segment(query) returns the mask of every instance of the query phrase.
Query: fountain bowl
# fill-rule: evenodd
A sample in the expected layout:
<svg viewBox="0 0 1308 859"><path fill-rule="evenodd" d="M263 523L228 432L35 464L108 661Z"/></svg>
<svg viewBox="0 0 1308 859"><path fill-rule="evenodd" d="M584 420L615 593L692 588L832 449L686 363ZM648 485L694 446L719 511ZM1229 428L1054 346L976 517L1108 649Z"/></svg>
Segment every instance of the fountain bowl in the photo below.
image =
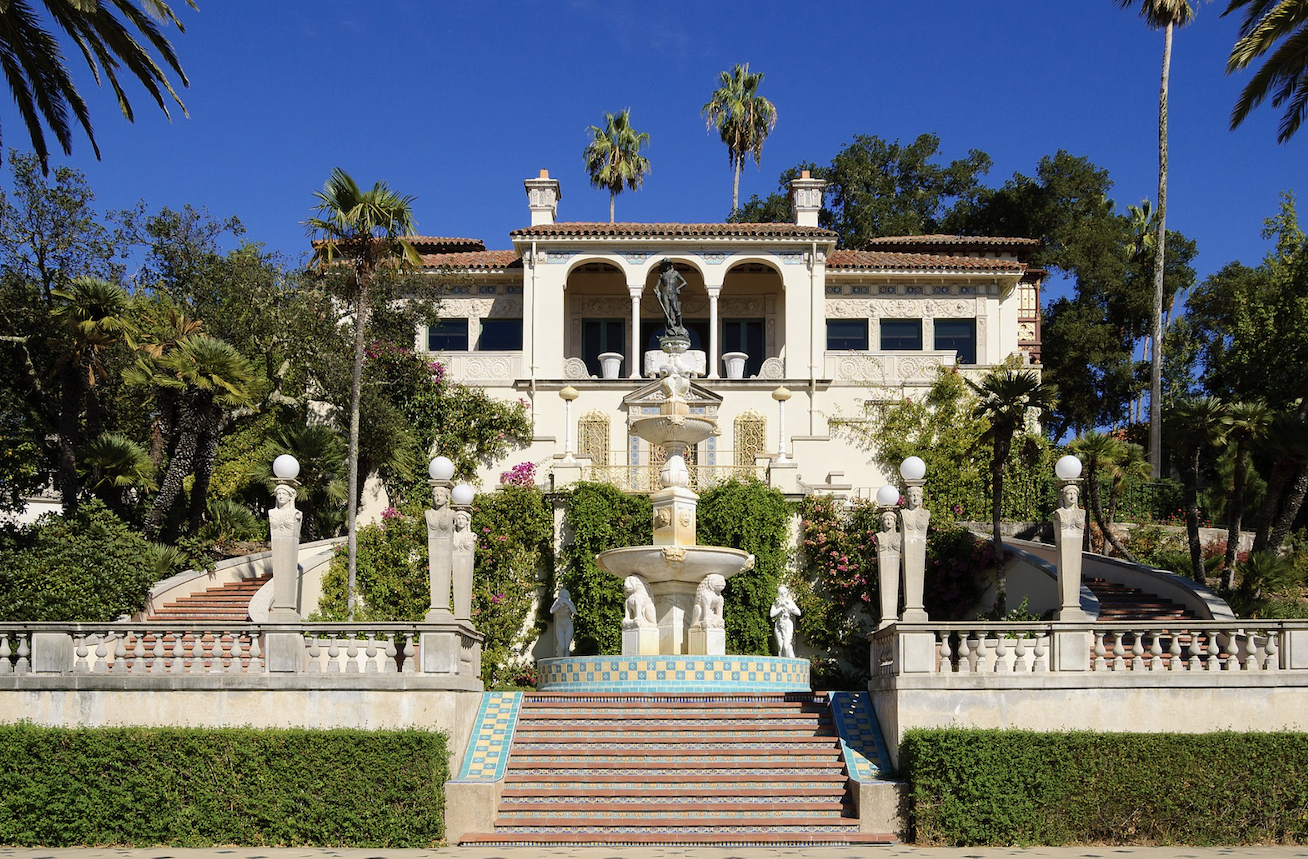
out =
<svg viewBox="0 0 1308 859"><path fill-rule="evenodd" d="M688 446L692 446L719 433L716 422L710 419L687 415L673 414L647 417L635 420L632 424L632 431L641 438L653 444L665 446L670 442L679 442Z"/></svg>
<svg viewBox="0 0 1308 859"><path fill-rule="evenodd" d="M637 546L609 550L599 554L596 559L600 568L622 580L633 574L642 576L653 586L673 582L694 586L713 573L728 578L742 571L753 568L754 556L742 550L732 548L704 546Z"/></svg>

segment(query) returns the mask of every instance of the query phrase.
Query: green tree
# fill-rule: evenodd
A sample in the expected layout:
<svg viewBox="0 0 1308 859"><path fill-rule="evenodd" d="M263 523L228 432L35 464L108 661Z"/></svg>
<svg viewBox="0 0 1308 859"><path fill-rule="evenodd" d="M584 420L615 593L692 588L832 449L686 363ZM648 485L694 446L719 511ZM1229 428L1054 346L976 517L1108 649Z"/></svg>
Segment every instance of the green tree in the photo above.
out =
<svg viewBox="0 0 1308 859"><path fill-rule="evenodd" d="M1229 404L1227 411L1229 426L1228 439L1235 441L1233 483L1228 505L1228 525L1227 544L1223 564L1222 589L1229 591L1231 587L1244 510L1249 451L1251 444L1263 438L1271 428L1274 413L1265 403L1257 401L1240 401Z"/></svg>
<svg viewBox="0 0 1308 859"><path fill-rule="evenodd" d="M1125 443L1109 434L1091 430L1072 442L1070 449L1081 457L1085 464L1086 480L1092 514L1106 542L1121 556L1133 562L1135 558L1113 532L1112 521L1105 515L1102 497L1101 472L1109 471L1126 457Z"/></svg>
<svg viewBox="0 0 1308 859"><path fill-rule="evenodd" d="M608 190L610 198L610 224L615 221L615 196L625 188L634 192L642 186L644 175L650 171L650 161L640 154L640 149L649 144L649 133L637 132L630 126L629 107L616 114L604 112L605 127L589 126L586 131L592 138L583 152L585 165L592 187Z"/></svg>
<svg viewBox="0 0 1308 859"><path fill-rule="evenodd" d="M748 63L742 65L736 64L730 72L719 72L719 87L701 110L708 130L716 129L727 148L733 172L732 215L739 209L739 179L745 160L751 157L761 168L761 155L765 141L775 127L777 119L777 110L769 100L757 93L764 73L750 73Z"/></svg>
<svg viewBox="0 0 1308 859"><path fill-rule="evenodd" d="M1182 477L1187 535L1192 567L1191 575L1196 581L1203 582L1205 575L1199 531L1199 511L1198 496L1201 462L1204 451L1224 443L1230 424L1226 404L1216 397L1202 397L1178 401L1166 415L1166 428L1176 465Z"/></svg>
<svg viewBox="0 0 1308 859"><path fill-rule="evenodd" d="M98 497L104 501L115 514L122 516L126 511L125 494L130 491L147 492L158 488L155 478L157 469L146 450L130 438L114 433L104 433L89 441L82 451L78 465L85 485Z"/></svg>
<svg viewBox="0 0 1308 859"><path fill-rule="evenodd" d="M1246 68L1263 56L1271 52L1243 89L1232 112L1230 123L1232 129L1238 127L1250 112L1270 96L1274 109L1285 105L1278 131L1277 143L1286 143L1300 127L1308 110L1308 11L1308 0L1231 0L1223 16L1244 7L1238 39L1229 56L1226 69L1228 75Z"/></svg>
<svg viewBox="0 0 1308 859"><path fill-rule="evenodd" d="M1168 97L1170 66L1174 28L1187 25L1195 14L1189 0L1114 0L1120 8L1131 9L1138 6L1140 15L1151 29L1164 30L1164 45L1159 96L1159 175L1156 214L1157 221L1154 245L1155 254L1151 344L1149 454L1155 477L1160 476L1162 467L1162 446L1161 437L1163 318L1164 279L1165 273L1168 160Z"/></svg>
<svg viewBox="0 0 1308 859"><path fill-rule="evenodd" d="M1032 411L1043 412L1051 410L1057 401L1057 388L1051 384L1042 382L1034 371L1005 369L990 372L978 383L966 380L978 399L972 410L972 418L985 421L987 425L978 441L990 445L992 452L991 477L991 511L992 537L996 557L1003 558L1003 550L1001 529L1003 488L1005 469L1014 438L1021 431L1025 431L1033 417ZM1001 585L1000 614L1004 611Z"/></svg>
<svg viewBox="0 0 1308 859"><path fill-rule="evenodd" d="M321 214L306 221L311 234L317 237L314 260L329 267L338 261L348 268L348 290L354 318L354 350L350 394L350 426L347 459L349 469L347 526L349 566L348 585L348 605L353 617L357 543L356 526L359 483L359 445L361 388L369 314L372 309L371 288L379 270L407 263L416 264L420 261L416 251L403 237L413 233L416 225L412 213L413 198L397 194L381 181L365 193L347 173L335 167L321 192L314 192L319 203L315 208Z"/></svg>
<svg viewBox="0 0 1308 859"><path fill-rule="evenodd" d="M189 84L173 48L156 21L185 28L164 0L41 0L49 21L44 21L31 0L8 0L0 11L0 53L5 76L44 173L48 168L47 126L66 155L72 152L72 118L84 129L98 160L100 153L94 137L89 110L65 64L63 53L52 32L51 22L71 38L86 61L98 85L103 74L113 88L121 113L130 122L135 116L118 75L124 67L135 77L167 116L165 93L186 113L164 69L152 56L150 46L184 86ZM150 47L138 40L135 30ZM186 0L195 9L194 0Z"/></svg>

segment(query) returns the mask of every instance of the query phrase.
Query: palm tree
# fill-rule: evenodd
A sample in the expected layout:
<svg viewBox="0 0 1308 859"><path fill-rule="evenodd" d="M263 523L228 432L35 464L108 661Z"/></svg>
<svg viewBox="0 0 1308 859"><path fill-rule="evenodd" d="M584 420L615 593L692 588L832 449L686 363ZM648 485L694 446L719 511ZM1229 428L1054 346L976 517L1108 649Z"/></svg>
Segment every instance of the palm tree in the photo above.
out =
<svg viewBox="0 0 1308 859"><path fill-rule="evenodd" d="M1085 464L1086 479L1092 514L1104 538L1118 554L1133 562L1135 558L1114 534L1111 521L1105 516L1099 475L1101 470L1109 470L1126 456L1125 443L1108 434L1091 430L1071 443L1070 448L1082 458Z"/></svg>
<svg viewBox="0 0 1308 859"><path fill-rule="evenodd" d="M270 463L280 453L291 453L300 464L299 486L296 491L297 506L304 514L302 539L309 541L334 536L342 524L341 508L346 498L346 482L344 478L346 455L345 445L334 427L322 424L312 425L299 424L280 428L273 436L267 456L262 457L252 469L251 475L266 485L270 492L276 487Z"/></svg>
<svg viewBox="0 0 1308 859"><path fill-rule="evenodd" d="M154 477L157 470L147 451L134 441L120 434L103 433L86 445L79 456L78 467L80 473L90 478L89 489L104 500L112 510L122 516L125 508L124 495L129 490L153 491L158 488Z"/></svg>
<svg viewBox="0 0 1308 859"><path fill-rule="evenodd" d="M129 382L151 384L177 393L177 422L170 446L169 459L159 492L145 518L143 529L147 537L153 538L159 533L177 498L182 493L185 476L194 474L187 519L192 531L198 528L203 514L222 423L228 410L250 404L254 371L251 363L227 342L205 335L191 335L180 341L176 349L157 359L142 358L127 376Z"/></svg>
<svg viewBox="0 0 1308 859"><path fill-rule="evenodd" d="M1111 482L1108 506L1106 512L1107 522L1110 528L1115 521L1118 501L1128 485L1134 482L1149 480L1152 473L1143 446L1129 442L1124 442L1118 458L1110 464Z"/></svg>
<svg viewBox="0 0 1308 859"><path fill-rule="evenodd" d="M76 506L78 489L76 452L82 437L82 414L85 407L87 435L94 437L100 434L100 408L98 384L108 378L107 354L121 338L129 341L134 328L131 318L133 301L122 286L94 277L76 277L67 286L50 290L54 302L50 311L68 337L66 349L56 362L61 388L58 428L59 462L56 481L60 489L64 510L69 513Z"/></svg>
<svg viewBox="0 0 1308 859"><path fill-rule="evenodd" d="M753 157L757 166L761 167L761 155L765 140L775 127L777 119L776 107L767 99L757 94L758 88L764 77L763 73L750 74L748 65L735 64L731 72L722 71L719 75L719 87L702 109L708 131L717 128L722 141L727 146L733 173L732 214L739 210L739 181L742 168L747 157Z"/></svg>
<svg viewBox="0 0 1308 859"><path fill-rule="evenodd" d="M1272 458L1263 503L1256 525L1253 551L1278 550L1282 536L1272 545L1273 532L1288 533L1288 528L1298 511L1298 505L1282 504L1288 492L1291 497L1300 493L1301 480L1308 471L1308 423L1297 409L1278 414L1273 418L1271 428L1263 440L1263 445Z"/></svg>
<svg viewBox="0 0 1308 859"><path fill-rule="evenodd" d="M634 191L642 186L644 175L650 171L650 161L639 153L641 147L649 145L649 133L637 132L630 125L628 107L617 114L605 112L605 127L589 126L586 131L593 137L583 154L592 187L609 190L610 198L610 224L615 221L615 196L625 188Z"/></svg>
<svg viewBox="0 0 1308 859"><path fill-rule="evenodd" d="M986 420L989 424L977 443L989 443L992 449L991 474L992 499L991 512L993 545L1002 570L1003 554L1001 524L1004 472L1015 434L1027 428L1031 410L1047 411L1053 408L1057 400L1057 391L1055 385L1042 383L1037 373L1027 370L1006 369L989 372L979 384L968 379L964 380L979 398L972 411L973 418Z"/></svg>
<svg viewBox="0 0 1308 859"><path fill-rule="evenodd" d="M353 620L356 594L357 552L356 524L359 489L358 461L361 383L365 353L367 325L371 309L371 288L379 269L420 263L420 258L413 246L402 237L414 233L416 226L412 211L413 197L399 195L381 181L365 192L340 167L333 169L322 191L314 193L319 202L315 210L321 214L306 221L311 236L317 237L313 261L330 266L338 261L348 267L348 284L355 321L355 343L351 390L350 429L347 455L349 472L347 520L348 566L347 601L350 616Z"/></svg>
<svg viewBox="0 0 1308 859"><path fill-rule="evenodd" d="M1226 405L1217 397L1200 397L1177 400L1165 417L1167 433L1182 478L1187 534L1192 566L1192 578L1203 583L1205 575L1199 531L1198 483L1202 455L1207 448L1222 445L1231 424Z"/></svg>
<svg viewBox="0 0 1308 859"><path fill-rule="evenodd" d="M1271 427L1273 412L1265 403L1257 401L1231 403L1227 411L1231 426L1227 437L1235 440L1234 471L1232 492L1228 508L1228 533L1221 587L1228 591L1232 587L1236 554L1240 537L1247 472L1247 461L1250 444L1264 437Z"/></svg>
<svg viewBox="0 0 1308 859"><path fill-rule="evenodd" d="M1272 107L1286 106L1278 130L1277 143L1286 143L1301 126L1308 108L1308 0L1232 0L1222 16L1242 7L1246 7L1238 38L1229 56L1226 71L1227 75L1245 68L1268 52L1272 53L1245 86L1232 112L1230 123L1232 130L1240 125L1252 110L1270 95Z"/></svg>
<svg viewBox="0 0 1308 859"><path fill-rule="evenodd" d="M155 21L174 25L184 33L182 24L164 0L41 0L47 14L56 26L75 42L98 84L102 76L109 81L124 117L133 122L133 111L118 76L124 66L142 85L167 116L166 92L187 115L164 69L152 58L149 48L132 34L135 29L176 74L183 87L190 85L174 51ZM65 154L71 154L72 126L70 115L84 129L98 160L100 153L94 137L88 109L67 69L60 46L31 0L6 0L0 7L0 63L44 173L48 171L48 149L44 135L48 126ZM194 0L186 0L195 9Z"/></svg>
<svg viewBox="0 0 1308 859"><path fill-rule="evenodd" d="M1114 0L1120 8L1129 9L1139 6L1140 14L1151 29L1164 29L1164 44L1159 101L1159 173L1154 250L1154 290L1152 316L1151 349L1149 454L1154 478L1160 477L1162 469L1162 450L1161 435L1163 310L1165 255L1168 158L1168 92L1173 29L1188 24L1195 15L1189 0Z"/></svg>

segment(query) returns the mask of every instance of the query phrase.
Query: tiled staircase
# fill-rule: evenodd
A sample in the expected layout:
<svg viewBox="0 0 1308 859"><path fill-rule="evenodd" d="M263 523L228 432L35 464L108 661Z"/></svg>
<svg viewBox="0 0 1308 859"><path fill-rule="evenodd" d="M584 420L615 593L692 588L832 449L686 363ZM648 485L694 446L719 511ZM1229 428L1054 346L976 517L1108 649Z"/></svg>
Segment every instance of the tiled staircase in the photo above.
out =
<svg viewBox="0 0 1308 859"><path fill-rule="evenodd" d="M615 695L528 693L523 697L494 832L464 835L462 844L532 845L571 844L779 845L888 843L893 835L862 833L846 799L847 776L828 702L824 693L743 694Z"/></svg>
<svg viewBox="0 0 1308 859"><path fill-rule="evenodd" d="M149 622L208 622L212 621L245 622L249 620L249 604L255 595L271 578L270 574L256 578L248 579L209 588L172 601L147 616Z"/></svg>
<svg viewBox="0 0 1308 859"><path fill-rule="evenodd" d="M1129 620L1195 620L1196 616L1191 610L1164 598L1148 594L1136 588L1130 588L1098 578L1084 577L1083 582L1099 600L1100 606L1099 619L1103 621Z"/></svg>

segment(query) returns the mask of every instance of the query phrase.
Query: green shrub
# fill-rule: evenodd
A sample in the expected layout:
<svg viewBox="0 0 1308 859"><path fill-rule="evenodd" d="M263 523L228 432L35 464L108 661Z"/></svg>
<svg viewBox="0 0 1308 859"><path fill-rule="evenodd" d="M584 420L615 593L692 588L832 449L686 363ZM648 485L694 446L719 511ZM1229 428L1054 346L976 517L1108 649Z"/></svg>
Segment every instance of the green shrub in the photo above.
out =
<svg viewBox="0 0 1308 859"><path fill-rule="evenodd" d="M963 729L909 730L902 745L902 769L910 785L915 840L919 845L1134 844L1237 844L1303 841L1308 832L1308 733L1141 734L1080 732L1060 733Z"/></svg>
<svg viewBox="0 0 1308 859"><path fill-rule="evenodd" d="M113 846L213 847L217 845L430 848L443 839L443 785L449 771L445 735L421 731L98 728L49 728L20 724L0 726L0 844L28 847Z"/></svg>
<svg viewBox="0 0 1308 859"><path fill-rule="evenodd" d="M0 618L16 621L61 621L108 622L119 616L143 609L150 586L157 580L156 563L159 551L108 509L102 501L95 499L83 502L72 516L44 515L31 527L0 532Z"/></svg>
<svg viewBox="0 0 1308 859"><path fill-rule="evenodd" d="M809 495L800 504L801 576L788 582L802 614L797 622L800 639L808 646L825 652L823 657L813 662L813 682L831 688L857 688L866 683L869 655L866 635L874 629L879 616L875 506L857 502L848 509L831 496Z"/></svg>

